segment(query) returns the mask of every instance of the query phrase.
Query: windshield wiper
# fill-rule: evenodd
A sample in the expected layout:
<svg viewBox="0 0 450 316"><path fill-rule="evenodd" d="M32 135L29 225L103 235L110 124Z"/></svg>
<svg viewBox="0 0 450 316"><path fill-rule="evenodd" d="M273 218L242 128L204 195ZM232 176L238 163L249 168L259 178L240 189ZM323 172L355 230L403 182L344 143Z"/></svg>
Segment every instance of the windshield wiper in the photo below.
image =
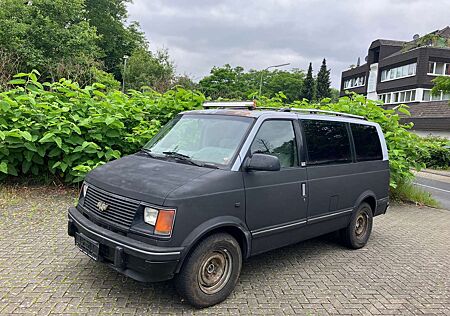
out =
<svg viewBox="0 0 450 316"><path fill-rule="evenodd" d="M189 156L178 152L172 151L165 151L161 153L165 154L167 156L184 161L196 166L203 167L213 168L218 169L218 167L214 165L200 162L195 161Z"/></svg>
<svg viewBox="0 0 450 316"><path fill-rule="evenodd" d="M176 158L185 159L189 159L190 161L191 157L190 156L174 151L163 151L162 153L168 156L171 156Z"/></svg>
<svg viewBox="0 0 450 316"><path fill-rule="evenodd" d="M166 155L167 156L184 161L197 166L203 167L204 165L201 163L193 161L190 156L173 151L163 151L162 153Z"/></svg>
<svg viewBox="0 0 450 316"><path fill-rule="evenodd" d="M155 156L151 151L151 150L145 148L141 148L140 152L141 152L153 158L156 158L156 154Z"/></svg>

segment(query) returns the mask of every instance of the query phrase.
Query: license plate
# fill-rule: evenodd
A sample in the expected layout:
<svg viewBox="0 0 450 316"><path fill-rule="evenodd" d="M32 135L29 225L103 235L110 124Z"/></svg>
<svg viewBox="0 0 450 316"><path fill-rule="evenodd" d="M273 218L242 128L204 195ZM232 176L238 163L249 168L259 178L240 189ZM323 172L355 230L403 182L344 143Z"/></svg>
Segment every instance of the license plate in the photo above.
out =
<svg viewBox="0 0 450 316"><path fill-rule="evenodd" d="M99 243L87 237L81 233L76 233L75 238L75 245L84 253L91 258L96 261L98 261L99 255Z"/></svg>

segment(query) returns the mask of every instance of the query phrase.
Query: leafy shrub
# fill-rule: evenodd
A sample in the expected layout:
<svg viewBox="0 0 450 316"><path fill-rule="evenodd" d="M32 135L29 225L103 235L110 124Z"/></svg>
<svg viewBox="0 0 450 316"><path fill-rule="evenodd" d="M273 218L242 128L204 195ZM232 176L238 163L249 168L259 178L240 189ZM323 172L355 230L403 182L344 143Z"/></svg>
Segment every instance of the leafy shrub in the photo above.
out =
<svg viewBox="0 0 450 316"><path fill-rule="evenodd" d="M446 169L450 168L450 141L444 138L436 137L427 137L423 139L423 143L426 149L426 153L420 157L419 161L423 163L427 168L440 169Z"/></svg>
<svg viewBox="0 0 450 316"><path fill-rule="evenodd" d="M386 141L389 155L391 176L390 182L391 188L396 188L398 184L411 181L414 177L410 169L421 169L425 165L420 161L420 157L428 153L420 137L408 131L412 126L412 124L400 124L399 112L409 115L406 105L399 105L393 109L387 110L380 107L380 102L376 101L368 100L362 95L353 94L341 98L335 103L331 103L330 99L323 99L321 103L315 104L309 104L306 100L302 101L296 101L287 106L297 108L310 108L340 112L363 116L370 121L377 122L382 128ZM275 107L287 107L282 102L285 96L281 93L272 99L262 98L261 102L264 106Z"/></svg>
<svg viewBox="0 0 450 316"><path fill-rule="evenodd" d="M79 182L93 168L108 161L137 151L170 119L178 112L195 108L203 103L204 97L200 93L179 88L162 94L149 90L144 92L132 91L127 95L115 90L106 90L104 85L96 83L81 89L77 83L62 79L58 82L40 84L37 79L38 72L34 71L30 74L20 73L9 83L15 85L14 89L0 93L0 177L24 175L44 176L52 173L68 182Z"/></svg>
<svg viewBox="0 0 450 316"><path fill-rule="evenodd" d="M26 74L17 74L11 84L16 85L14 89L0 93L0 175L32 175L43 176L51 173L63 178L67 182L79 182L93 168L108 161L137 151L157 132L159 128L180 111L193 109L200 106L205 98L201 93L178 88L161 94L151 90L140 92L131 90L127 95L113 89L105 89L104 85L98 83L82 88L75 82L63 79L55 83L39 83L36 78L37 72ZM425 166L420 157L427 154L427 149L419 137L407 131L412 125L401 125L398 112L408 113L406 106L400 106L392 110L385 110L380 107L378 102L369 100L359 95L352 95L341 98L335 103L331 103L330 99L325 99L319 104L310 104L306 101L296 101L286 106L284 94L280 93L270 99L262 97L257 103L262 106L283 107L313 108L343 112L363 116L380 124L385 135L389 152L391 173L391 187L395 188L398 184L413 179L411 168L419 169Z"/></svg>

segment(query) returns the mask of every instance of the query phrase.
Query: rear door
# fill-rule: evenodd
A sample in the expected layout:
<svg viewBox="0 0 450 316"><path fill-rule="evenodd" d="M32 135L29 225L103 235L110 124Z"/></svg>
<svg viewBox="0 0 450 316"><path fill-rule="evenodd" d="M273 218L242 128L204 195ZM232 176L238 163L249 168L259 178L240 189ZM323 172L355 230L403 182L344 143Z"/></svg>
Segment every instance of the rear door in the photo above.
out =
<svg viewBox="0 0 450 316"><path fill-rule="evenodd" d="M253 235L252 252L253 254L279 247L293 242L299 237L295 230L306 224L307 200L302 193L302 186L306 188L306 168L299 166L299 129L297 120L281 119L270 119L262 123L250 147L248 156L257 153L271 154L278 157L281 165L281 171L243 171L243 175L246 192L246 222Z"/></svg>
<svg viewBox="0 0 450 316"><path fill-rule="evenodd" d="M304 141L306 145L306 159L308 178L308 192L309 196L308 217L308 224L316 223L324 221L337 220L334 224L339 225L345 222L346 217L350 216L355 200L355 192L360 184L355 182L353 175L355 172L352 152L353 150L349 133L349 127L347 122L316 119L301 119L301 124L304 136ZM326 228L321 227L324 234ZM334 227L335 230L340 227Z"/></svg>

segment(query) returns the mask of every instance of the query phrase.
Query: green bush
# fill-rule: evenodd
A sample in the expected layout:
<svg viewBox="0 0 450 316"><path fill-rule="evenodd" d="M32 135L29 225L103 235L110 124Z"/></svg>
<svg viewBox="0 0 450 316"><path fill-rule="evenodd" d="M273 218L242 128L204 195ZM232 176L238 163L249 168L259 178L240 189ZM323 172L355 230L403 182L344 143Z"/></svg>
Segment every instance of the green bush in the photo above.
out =
<svg viewBox="0 0 450 316"><path fill-rule="evenodd" d="M201 105L204 99L203 95L194 91L189 91L179 88L162 94L149 90L145 92L131 91L128 95L116 90L106 90L104 85L98 83L81 88L77 83L64 79L54 83L39 83L37 79L38 72L18 74L10 83L15 85L14 89L0 93L0 177L24 175L47 176L50 172L68 182L79 182L93 168L110 160L138 151L159 129L165 123L180 111L189 110Z"/></svg>
<svg viewBox="0 0 450 316"><path fill-rule="evenodd" d="M450 169L450 141L444 138L436 137L427 137L423 139L423 143L426 149L426 153L420 157L419 161L425 164L426 168L439 169Z"/></svg>
<svg viewBox="0 0 450 316"><path fill-rule="evenodd" d="M412 124L400 124L399 112L409 115L406 105L401 105L389 110L382 109L380 101L367 100L363 95L352 94L341 98L335 103L331 103L330 99L323 99L319 104L309 104L306 100L302 101L296 101L287 106L298 108L310 108L342 112L366 117L369 121L373 121L379 123L383 131L386 141L389 155L391 176L390 181L391 188L396 188L398 184L410 181L415 177L410 169L415 169L419 170L425 166L423 162L420 161L420 157L428 153L420 137L408 131L412 126ZM284 96L281 92L277 97L270 99L262 98L261 102L264 106L275 107L287 107L282 103Z"/></svg>
<svg viewBox="0 0 450 316"><path fill-rule="evenodd" d="M144 92L130 91L127 95L113 89L105 89L104 85L98 83L81 88L77 83L64 79L54 83L38 83L36 71L29 74L18 74L11 84L15 85L14 89L0 93L0 175L25 176L46 176L51 173L70 183L81 181L91 169L110 160L138 151L158 130L166 122L179 112L200 107L205 98L201 93L178 88L162 94L149 90ZM391 179L391 187L395 188L398 184L413 179L411 168L419 169L425 166L419 158L427 153L427 149L419 137L407 131L412 125L400 125L398 112L408 113L406 106L399 106L394 110L385 110L380 107L378 102L367 100L361 95L351 95L339 99L337 103L331 103L330 99L325 99L319 104L309 104L305 101L296 101L287 106L302 108L315 108L349 113L363 116L380 124L385 134L390 157ZM269 99L263 97L258 101L258 105L266 106L285 107L284 96L281 92L276 97Z"/></svg>

